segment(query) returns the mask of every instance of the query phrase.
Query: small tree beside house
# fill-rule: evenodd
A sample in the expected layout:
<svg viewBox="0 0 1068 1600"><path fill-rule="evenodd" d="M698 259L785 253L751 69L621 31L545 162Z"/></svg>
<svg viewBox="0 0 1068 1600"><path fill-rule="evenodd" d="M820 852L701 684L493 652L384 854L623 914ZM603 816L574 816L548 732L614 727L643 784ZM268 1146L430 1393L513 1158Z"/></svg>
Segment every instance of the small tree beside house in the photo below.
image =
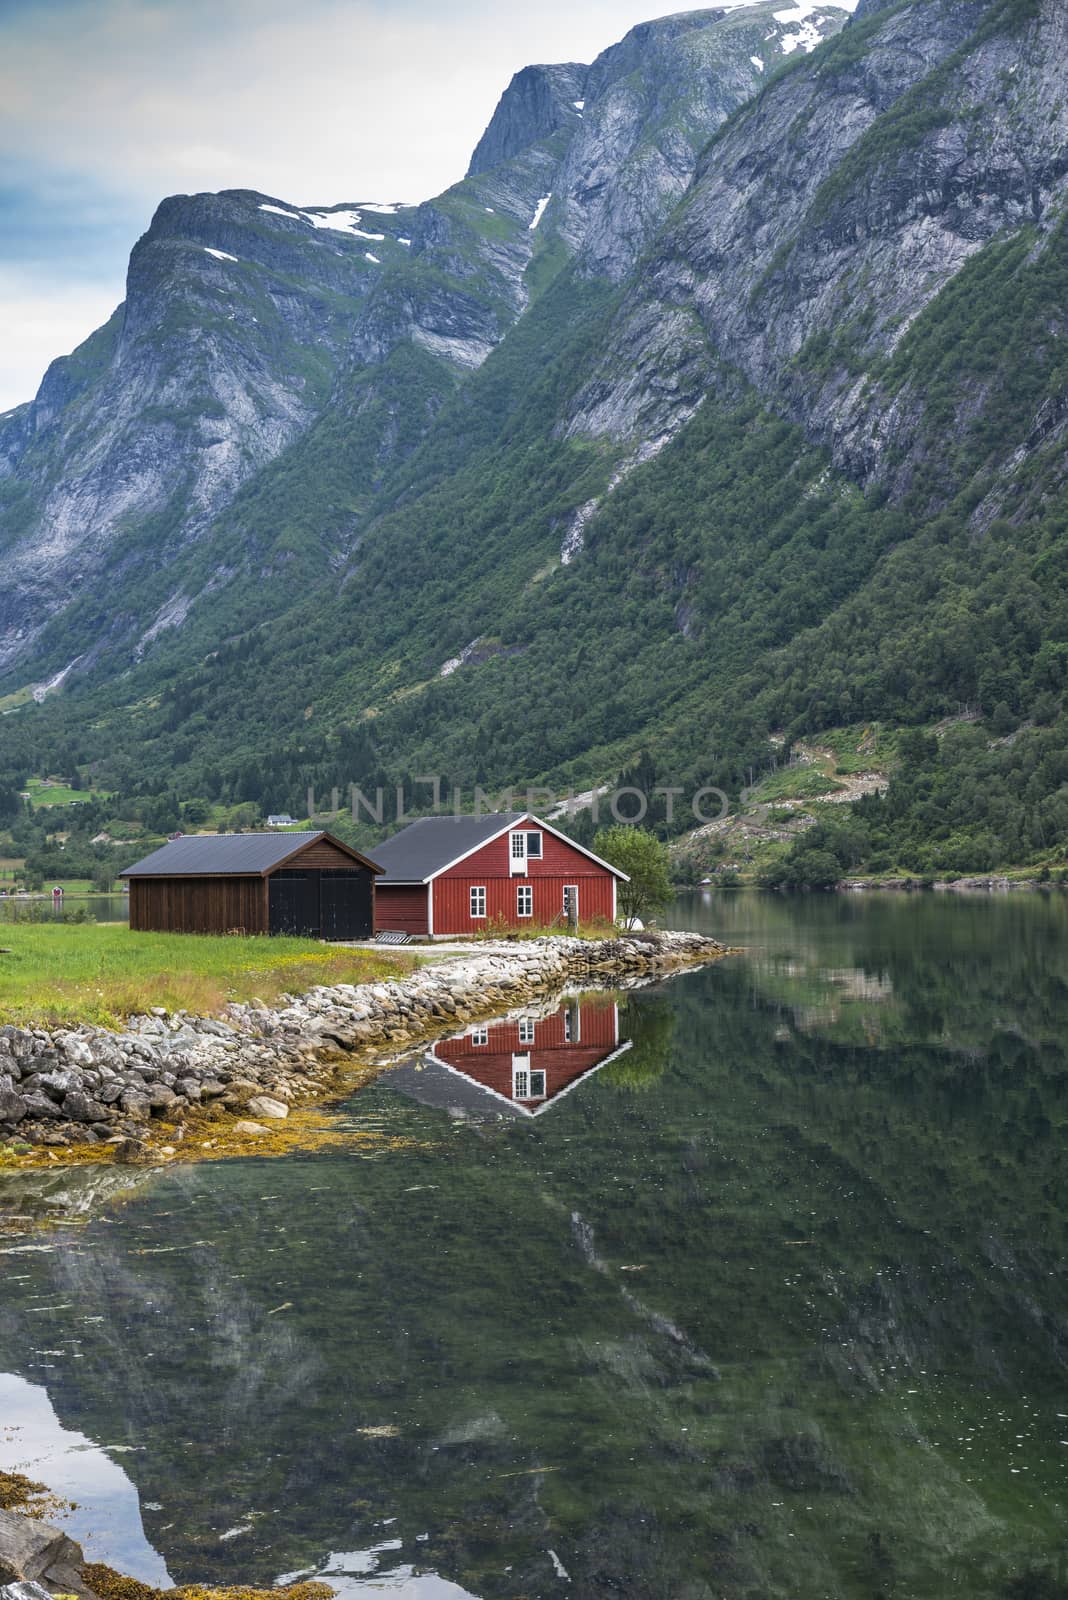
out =
<svg viewBox="0 0 1068 1600"><path fill-rule="evenodd" d="M644 921L668 904L673 894L670 872L670 858L667 848L655 835L637 826L619 825L599 830L592 845L594 853L626 873L629 881L620 881L618 888L618 905L620 918L626 927L633 927L636 921Z"/></svg>

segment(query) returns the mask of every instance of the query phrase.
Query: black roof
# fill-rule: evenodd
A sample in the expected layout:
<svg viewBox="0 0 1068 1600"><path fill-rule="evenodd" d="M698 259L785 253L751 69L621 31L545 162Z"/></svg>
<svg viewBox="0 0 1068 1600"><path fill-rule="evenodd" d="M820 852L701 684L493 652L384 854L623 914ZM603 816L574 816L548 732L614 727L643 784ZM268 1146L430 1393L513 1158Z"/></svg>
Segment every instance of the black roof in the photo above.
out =
<svg viewBox="0 0 1068 1600"><path fill-rule="evenodd" d="M375 858L385 871L380 883L421 883L510 827L524 820L528 813L500 812L481 815L435 816L418 819L389 839L375 846Z"/></svg>
<svg viewBox="0 0 1068 1600"><path fill-rule="evenodd" d="M377 864L360 855L325 831L274 834L260 833L211 835L193 835L170 842L124 871L121 877L223 876L262 876L297 854L310 844L325 838L358 861L378 871Z"/></svg>

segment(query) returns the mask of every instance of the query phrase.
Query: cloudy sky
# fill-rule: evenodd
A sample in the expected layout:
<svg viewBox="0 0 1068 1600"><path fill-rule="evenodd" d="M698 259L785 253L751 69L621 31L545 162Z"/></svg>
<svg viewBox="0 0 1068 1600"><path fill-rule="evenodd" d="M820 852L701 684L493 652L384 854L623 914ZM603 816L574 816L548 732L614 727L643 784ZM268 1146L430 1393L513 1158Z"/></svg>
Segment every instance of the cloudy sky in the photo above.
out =
<svg viewBox="0 0 1068 1600"><path fill-rule="evenodd" d="M683 7L647 0L296 0L0 0L0 412L32 396L49 360L68 351L100 324L122 298L126 256L163 195L246 186L307 206L367 198L418 200L458 179L503 87L515 70L532 61L588 60L641 19Z"/></svg>

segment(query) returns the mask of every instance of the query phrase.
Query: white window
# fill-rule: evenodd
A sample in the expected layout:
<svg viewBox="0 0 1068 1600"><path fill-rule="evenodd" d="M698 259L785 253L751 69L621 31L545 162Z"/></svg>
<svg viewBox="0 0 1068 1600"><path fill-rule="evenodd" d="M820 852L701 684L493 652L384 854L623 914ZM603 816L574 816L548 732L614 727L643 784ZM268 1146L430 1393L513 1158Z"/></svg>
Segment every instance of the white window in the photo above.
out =
<svg viewBox="0 0 1068 1600"><path fill-rule="evenodd" d="M530 1098L544 1098L546 1091L546 1074L544 1070L533 1070L530 1074Z"/></svg>
<svg viewBox="0 0 1068 1600"><path fill-rule="evenodd" d="M517 916L522 917L531 917L533 913L533 889L530 884L517 886Z"/></svg>
<svg viewBox="0 0 1068 1600"><path fill-rule="evenodd" d="M484 918L486 914L486 886L472 886L470 890L470 914L472 918Z"/></svg>
<svg viewBox="0 0 1068 1600"><path fill-rule="evenodd" d="M535 1023L533 1019L520 1019L518 1025L518 1037L519 1043L529 1045L535 1043Z"/></svg>
<svg viewBox="0 0 1068 1600"><path fill-rule="evenodd" d="M542 843L542 836L539 832L531 831L525 835L526 841L526 856L531 859L541 859L543 854Z"/></svg>
<svg viewBox="0 0 1068 1600"><path fill-rule="evenodd" d="M471 1030L470 1037L470 1041L473 1046L487 1046L489 1037L487 1028L476 1028Z"/></svg>
<svg viewBox="0 0 1068 1600"><path fill-rule="evenodd" d="M511 855L514 860L525 860L527 852L527 835L522 832L512 832L511 837Z"/></svg>
<svg viewBox="0 0 1068 1600"><path fill-rule="evenodd" d="M573 1015L570 1007L564 1011L563 1018L563 1023L564 1039L565 1043L571 1043L573 1039Z"/></svg>
<svg viewBox="0 0 1068 1600"><path fill-rule="evenodd" d="M563 890L563 903L562 907L564 915L569 919L573 916L578 919L578 885L566 885Z"/></svg>

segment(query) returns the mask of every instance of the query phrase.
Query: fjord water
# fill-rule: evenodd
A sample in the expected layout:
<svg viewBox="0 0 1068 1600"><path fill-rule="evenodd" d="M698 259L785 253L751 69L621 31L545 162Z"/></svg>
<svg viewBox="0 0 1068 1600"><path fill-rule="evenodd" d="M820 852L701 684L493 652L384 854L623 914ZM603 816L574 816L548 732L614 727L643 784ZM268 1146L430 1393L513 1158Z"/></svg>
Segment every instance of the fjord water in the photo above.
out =
<svg viewBox="0 0 1068 1600"><path fill-rule="evenodd" d="M411 1067L360 1092L348 1107L353 1123L403 1136L404 1148L347 1150L120 1175L131 1187L81 1226L42 1233L17 1222L0 1242L0 1467L19 1465L81 1503L68 1525L94 1552L150 1580L239 1582L321 1571L350 1595L648 1597L1052 1597L1067 1594L1065 1484L1068 1443L1068 1301L1064 1225L1068 902L1061 897L818 897L796 901L724 895L680 901L671 921L716 932L746 953L616 1000L625 1043L537 1116L511 1114L498 1096L423 1094ZM7 1183L6 1205L32 1209Z"/></svg>

